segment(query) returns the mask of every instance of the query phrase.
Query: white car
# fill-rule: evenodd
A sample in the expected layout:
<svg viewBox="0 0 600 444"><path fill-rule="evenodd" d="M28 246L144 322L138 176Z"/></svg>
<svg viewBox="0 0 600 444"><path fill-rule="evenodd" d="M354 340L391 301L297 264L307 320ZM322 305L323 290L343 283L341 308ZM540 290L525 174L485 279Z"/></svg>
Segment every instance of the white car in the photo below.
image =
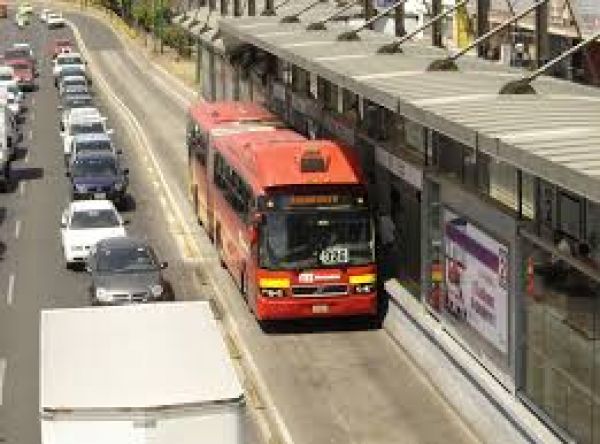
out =
<svg viewBox="0 0 600 444"><path fill-rule="evenodd" d="M60 128L61 131L65 131L70 125L73 120L73 122L78 119L82 119L86 118L91 119L101 119L105 121L107 120L106 117L102 116L97 108L93 107L80 107L78 108L71 108L64 110L61 117Z"/></svg>
<svg viewBox="0 0 600 444"><path fill-rule="evenodd" d="M105 120L96 118L90 119L85 118L72 121L67 130L61 133L63 140L63 145L65 160L68 164L71 157L71 153L78 148L83 149L108 150L117 154L117 152L112 143L109 136L113 133L113 129L106 129Z"/></svg>
<svg viewBox="0 0 600 444"><path fill-rule="evenodd" d="M24 99L24 94L19 87L16 81L11 81L13 82L3 82L5 83L0 82L0 89L6 89L8 92L13 94L19 104L23 104L22 103Z"/></svg>
<svg viewBox="0 0 600 444"><path fill-rule="evenodd" d="M61 13L53 12L51 12L46 15L46 22L48 29L61 28L65 26L65 21Z"/></svg>
<svg viewBox="0 0 600 444"><path fill-rule="evenodd" d="M0 66L0 86L4 86L8 84L16 81L15 73L13 68L9 66Z"/></svg>
<svg viewBox="0 0 600 444"><path fill-rule="evenodd" d="M5 87L0 87L0 103L4 104L12 113L16 117L18 117L22 111L21 104L13 92L9 91Z"/></svg>
<svg viewBox="0 0 600 444"><path fill-rule="evenodd" d="M102 239L126 236L125 222L116 209L113 203L107 200L80 200L71 202L62 214L61 223L61 235L63 251L67 269L77 264L84 264L90 253L97 243Z"/></svg>
<svg viewBox="0 0 600 444"><path fill-rule="evenodd" d="M72 52L68 53L64 53L60 54L54 59L53 64L53 75L55 78L59 76L62 69L68 66L77 68L84 72L86 71L86 64L82 57L79 53Z"/></svg>
<svg viewBox="0 0 600 444"><path fill-rule="evenodd" d="M45 8L43 9L42 9L40 13L39 18L41 22L46 22L47 20L48 15L52 13L53 12L49 9Z"/></svg>

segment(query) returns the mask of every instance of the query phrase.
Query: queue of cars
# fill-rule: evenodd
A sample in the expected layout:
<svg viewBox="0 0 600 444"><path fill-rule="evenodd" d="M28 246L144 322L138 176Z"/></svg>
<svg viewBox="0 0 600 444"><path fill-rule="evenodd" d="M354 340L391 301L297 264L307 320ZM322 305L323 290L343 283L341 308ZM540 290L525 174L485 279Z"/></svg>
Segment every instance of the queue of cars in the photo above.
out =
<svg viewBox="0 0 600 444"><path fill-rule="evenodd" d="M62 213L60 227L63 254L67 269L84 268L90 273L90 296L93 304L113 304L136 303L172 299L173 295L170 287L164 279L162 271L168 263L159 261L152 247L147 243L128 235L126 227L128 223L118 211L126 207L128 198L129 170L123 166L122 151L112 138L114 131L107 127L107 119L96 106L90 87L91 83L83 57L63 39L55 41L53 53L52 73L60 102L58 108L61 112L59 123L66 174L69 184L71 201Z"/></svg>

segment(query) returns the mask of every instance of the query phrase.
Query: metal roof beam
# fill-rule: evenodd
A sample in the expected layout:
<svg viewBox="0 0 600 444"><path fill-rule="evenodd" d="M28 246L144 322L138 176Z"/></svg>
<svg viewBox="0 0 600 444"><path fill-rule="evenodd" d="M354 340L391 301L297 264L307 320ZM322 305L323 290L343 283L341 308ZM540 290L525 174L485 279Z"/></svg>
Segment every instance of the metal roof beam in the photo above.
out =
<svg viewBox="0 0 600 444"><path fill-rule="evenodd" d="M541 5L547 3L549 0L540 0L516 15L490 30L476 39L467 46L458 52L443 59L434 60L428 67L428 71L458 71L456 60L461 57L493 36L530 13Z"/></svg>
<svg viewBox="0 0 600 444"><path fill-rule="evenodd" d="M429 21L418 27L414 30L401 38L389 44L384 45L379 48L377 52L381 54L392 54L402 52L401 45L415 37L419 33L435 24L452 13L459 8L467 4L470 0L461 0L447 10L435 16Z"/></svg>
<svg viewBox="0 0 600 444"><path fill-rule="evenodd" d="M551 68L573 54L585 48L600 38L600 31L579 43L548 62L527 76L521 79L509 82L502 87L499 94L535 94L535 90L531 85L532 82Z"/></svg>
<svg viewBox="0 0 600 444"><path fill-rule="evenodd" d="M404 5L408 0L399 0L390 6L386 8L380 13L376 15L368 20L366 20L364 24L355 29L344 32L338 35L337 40L344 41L349 41L360 40L358 33L363 30L369 27L378 20L386 16L391 12Z"/></svg>
<svg viewBox="0 0 600 444"><path fill-rule="evenodd" d="M346 11L359 4L360 0L356 0L347 4L343 4L338 1L337 6L341 7L341 9L335 12L324 19L309 24L306 28L306 30L325 30L327 29L325 25L328 22L336 18Z"/></svg>
<svg viewBox="0 0 600 444"><path fill-rule="evenodd" d="M329 1L327 0L315 0L315 1L309 4L296 13L283 17L280 21L282 23L296 23L300 22L299 16L305 12L313 8L317 5L321 3L326 3Z"/></svg>

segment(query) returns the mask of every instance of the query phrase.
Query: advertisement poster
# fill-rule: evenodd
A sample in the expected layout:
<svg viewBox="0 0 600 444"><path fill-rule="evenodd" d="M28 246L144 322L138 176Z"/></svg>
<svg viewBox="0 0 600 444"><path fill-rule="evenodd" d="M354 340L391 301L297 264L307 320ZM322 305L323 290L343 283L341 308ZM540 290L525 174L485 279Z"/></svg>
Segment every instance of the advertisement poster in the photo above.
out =
<svg viewBox="0 0 600 444"><path fill-rule="evenodd" d="M464 322L503 353L507 353L508 333L507 307L508 303L508 249L475 226L451 211L445 209L444 219L446 270L446 285L447 291L444 309L458 321Z"/></svg>

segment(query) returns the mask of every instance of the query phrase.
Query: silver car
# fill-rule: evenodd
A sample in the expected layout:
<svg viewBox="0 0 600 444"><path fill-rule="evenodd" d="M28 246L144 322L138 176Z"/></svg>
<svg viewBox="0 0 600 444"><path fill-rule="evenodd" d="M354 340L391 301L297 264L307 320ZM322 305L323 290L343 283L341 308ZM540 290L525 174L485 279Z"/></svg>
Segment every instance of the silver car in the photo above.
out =
<svg viewBox="0 0 600 444"><path fill-rule="evenodd" d="M128 237L116 237L102 240L98 242L89 257L86 267L91 276L90 294L93 305L106 305L150 302L174 299L171 289L162 276L162 270L168 266L166 262L158 262L154 250L145 242Z"/></svg>

